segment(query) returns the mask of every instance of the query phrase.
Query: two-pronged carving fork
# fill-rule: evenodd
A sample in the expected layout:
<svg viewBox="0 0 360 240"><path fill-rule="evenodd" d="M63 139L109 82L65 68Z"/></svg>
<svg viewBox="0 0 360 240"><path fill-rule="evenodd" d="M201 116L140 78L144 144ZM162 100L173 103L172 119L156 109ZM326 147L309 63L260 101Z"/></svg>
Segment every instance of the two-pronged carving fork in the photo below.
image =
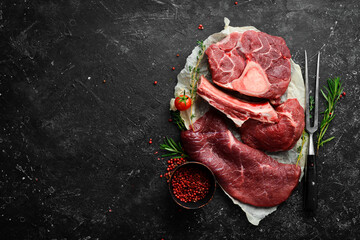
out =
<svg viewBox="0 0 360 240"><path fill-rule="evenodd" d="M319 86L319 74L320 56L320 52L318 52L317 67L316 80L315 101L314 108L314 112L313 116L314 122L312 127L310 126L310 122L309 95L309 85L308 72L307 53L305 50L305 70L306 104L306 130L309 134L309 151L307 156L307 160L305 165L304 186L304 209L307 211L315 211L317 207L317 190L318 192L317 183L317 163L316 158L313 138L313 134L317 131L318 127L318 108Z"/></svg>

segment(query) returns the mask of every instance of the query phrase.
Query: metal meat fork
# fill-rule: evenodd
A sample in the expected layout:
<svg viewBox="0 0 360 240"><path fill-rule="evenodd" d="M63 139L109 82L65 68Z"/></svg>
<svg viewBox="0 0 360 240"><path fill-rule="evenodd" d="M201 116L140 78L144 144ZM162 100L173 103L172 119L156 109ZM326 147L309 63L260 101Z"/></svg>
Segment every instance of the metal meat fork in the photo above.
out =
<svg viewBox="0 0 360 240"><path fill-rule="evenodd" d="M319 74L320 56L320 52L318 52L317 67L316 78L316 82L314 114L314 123L312 128L310 125L309 92L308 67L307 58L307 53L305 50L305 70L306 104L306 130L309 134L309 151L307 156L307 160L305 165L304 188L304 209L307 211L315 211L317 207L317 179L316 162L316 158L313 138L313 134L317 131L318 127L318 107L319 85Z"/></svg>

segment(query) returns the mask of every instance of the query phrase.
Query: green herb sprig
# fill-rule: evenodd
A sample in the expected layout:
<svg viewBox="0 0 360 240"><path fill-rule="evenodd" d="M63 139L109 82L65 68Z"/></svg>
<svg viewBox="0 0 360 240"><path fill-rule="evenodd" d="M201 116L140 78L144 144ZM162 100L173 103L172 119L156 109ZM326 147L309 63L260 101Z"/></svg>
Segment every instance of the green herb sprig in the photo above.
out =
<svg viewBox="0 0 360 240"><path fill-rule="evenodd" d="M302 158L303 154L302 150L303 150L306 139L306 133L304 129L303 132L301 136L302 141L301 145L297 148L297 151L299 154L297 158L297 160L296 167L299 163L301 158Z"/></svg>
<svg viewBox="0 0 360 240"><path fill-rule="evenodd" d="M313 96L309 96L309 112L311 113L314 108L314 105L315 101ZM309 114L309 118L312 118L312 116L313 115Z"/></svg>
<svg viewBox="0 0 360 240"><path fill-rule="evenodd" d="M181 131L183 131L187 130L184 123L184 120L181 118L180 111L171 111L171 113L173 121Z"/></svg>
<svg viewBox="0 0 360 240"><path fill-rule="evenodd" d="M197 43L200 49L198 52L197 58L197 62L195 67L189 66L189 70L191 74L191 79L190 84L191 90L190 88L191 97L192 101L193 101L196 95L197 87L197 81L199 80L199 76L200 70L199 65L204 55L206 47L203 42L204 41L197 41Z"/></svg>
<svg viewBox="0 0 360 240"><path fill-rule="evenodd" d="M165 137L164 143L162 144L160 144L160 149L163 150L170 152L170 153L162 155L162 157L167 157L171 156L173 158L179 158L184 157L182 158L188 157L188 156L183 149L180 142L178 143L177 143L171 138Z"/></svg>
<svg viewBox="0 0 360 240"><path fill-rule="evenodd" d="M339 77L335 78L329 78L327 81L327 87L324 87L326 91L326 95L322 89L321 92L323 96L327 102L327 106L325 110L322 114L323 114L323 117L320 128L320 131L318 135L317 146L317 153L319 149L319 148L325 144L326 143L334 139L334 137L331 137L324 140L324 136L329 126L330 122L334 119L335 115L334 113L335 109L335 106L338 100L339 100L342 93L343 92L342 83Z"/></svg>
<svg viewBox="0 0 360 240"><path fill-rule="evenodd" d="M205 52L206 46L203 41L197 41L197 43L200 49L199 49L197 57L197 61L196 66L191 68L189 67L189 71L191 69L191 79L190 84L191 90L190 88L191 99L194 104L197 90L197 83L199 79L200 70L199 65L204 56ZM192 112L192 108L193 104L192 103L190 110L191 114ZM193 117L189 120L191 120L191 126Z"/></svg>

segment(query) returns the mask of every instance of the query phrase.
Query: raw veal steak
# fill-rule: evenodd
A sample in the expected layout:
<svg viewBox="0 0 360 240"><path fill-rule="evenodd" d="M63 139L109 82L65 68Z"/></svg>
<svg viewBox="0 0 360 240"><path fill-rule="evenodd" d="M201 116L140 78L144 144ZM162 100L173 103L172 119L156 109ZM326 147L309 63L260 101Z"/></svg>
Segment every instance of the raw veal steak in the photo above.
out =
<svg viewBox="0 0 360 240"><path fill-rule="evenodd" d="M240 92L242 94L255 97L270 99L278 99L284 94L289 84L291 75L290 52L283 38L269 35L265 33L248 30L243 33L233 32L220 42L211 45L206 51L207 55L213 82L222 87Z"/></svg>
<svg viewBox="0 0 360 240"><path fill-rule="evenodd" d="M243 123L243 122L250 118L255 119L262 122L270 122L275 123L278 119L277 114L273 108L268 102L264 103L251 103L240 100L232 96L225 93L214 86L203 76L201 76L197 88L197 94L199 95L211 105L225 114L231 119L240 127Z"/></svg>
<svg viewBox="0 0 360 240"><path fill-rule="evenodd" d="M214 172L218 182L227 193L234 198L244 203L259 207L271 207L279 204L286 200L298 183L301 171L299 166L279 163L259 150L250 147L242 143L234 137L219 114L214 111L209 111L194 123L193 129L188 130L181 133L182 142L185 150L190 156L194 160L204 163Z"/></svg>
<svg viewBox="0 0 360 240"><path fill-rule="evenodd" d="M240 129L241 137L243 142L251 147L270 152L285 151L293 148L300 137L303 131L305 125L304 118L304 111L297 99L289 99L276 108L280 120L276 123L264 123L250 119L243 124Z"/></svg>

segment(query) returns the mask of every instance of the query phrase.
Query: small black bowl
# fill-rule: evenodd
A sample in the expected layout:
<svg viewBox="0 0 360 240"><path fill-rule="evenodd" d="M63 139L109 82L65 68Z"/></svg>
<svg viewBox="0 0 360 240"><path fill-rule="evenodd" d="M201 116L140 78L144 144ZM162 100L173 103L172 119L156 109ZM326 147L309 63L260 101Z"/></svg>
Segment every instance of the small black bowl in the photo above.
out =
<svg viewBox="0 0 360 240"><path fill-rule="evenodd" d="M216 182L215 177L212 171L205 165L201 163L197 162L187 162L175 168L175 169L169 180L169 190L172 197L175 202L182 207L188 209L197 209L202 207L208 204L213 197L216 187ZM198 169L204 171L210 182L210 186L209 191L204 198L195 202L184 202L179 199L174 195L173 190L172 182L174 174L180 169L184 169L182 168L187 168Z"/></svg>

